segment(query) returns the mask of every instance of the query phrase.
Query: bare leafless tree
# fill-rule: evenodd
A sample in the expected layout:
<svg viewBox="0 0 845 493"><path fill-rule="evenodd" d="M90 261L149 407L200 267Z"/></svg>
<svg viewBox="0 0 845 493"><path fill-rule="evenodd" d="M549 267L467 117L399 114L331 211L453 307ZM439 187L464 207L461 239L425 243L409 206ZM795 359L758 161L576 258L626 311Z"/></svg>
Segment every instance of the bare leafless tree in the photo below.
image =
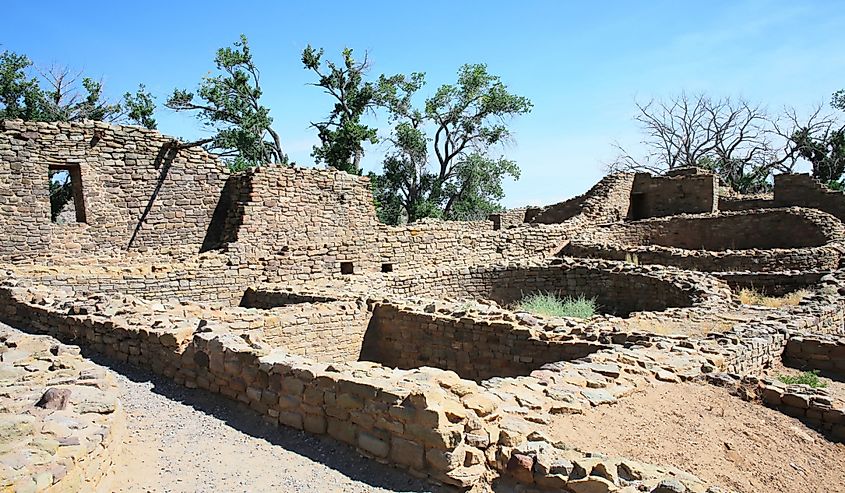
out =
<svg viewBox="0 0 845 493"><path fill-rule="evenodd" d="M813 175L823 180L837 179L844 165L841 149L829 149L837 144L837 139L841 139L845 126L833 115L824 111L824 105L818 104L804 117L799 116L795 108L786 107L778 118L772 120L770 132L780 144L777 155L773 158L773 165L782 172L792 172L802 160L809 162L813 168Z"/></svg>
<svg viewBox="0 0 845 493"><path fill-rule="evenodd" d="M36 68L47 86L43 92L43 109L49 114L45 117L50 120L63 121L79 121L89 119L113 122L119 121L124 117L120 104L110 102L103 97L103 82L87 77L83 77L83 71L76 71L66 66L54 64L45 68Z"/></svg>
<svg viewBox="0 0 845 493"><path fill-rule="evenodd" d="M772 150L768 129L768 118L765 108L742 99L723 98L715 99L703 94L689 95L683 93L665 101L653 100L646 104L637 104L638 113L634 118L642 127L645 137L642 142L646 150L642 157L635 157L623 147L616 144L620 156L609 166L613 170L646 171L653 173L661 173L681 167L698 166L709 168L720 175L725 182L735 189L743 191L753 188L749 183L763 183L771 173L770 161Z"/></svg>

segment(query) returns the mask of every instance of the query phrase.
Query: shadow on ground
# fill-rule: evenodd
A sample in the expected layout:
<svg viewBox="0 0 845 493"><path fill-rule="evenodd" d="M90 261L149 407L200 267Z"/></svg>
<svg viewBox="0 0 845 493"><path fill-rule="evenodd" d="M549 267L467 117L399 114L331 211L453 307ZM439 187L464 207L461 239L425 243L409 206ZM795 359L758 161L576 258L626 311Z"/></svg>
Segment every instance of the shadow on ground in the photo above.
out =
<svg viewBox="0 0 845 493"><path fill-rule="evenodd" d="M241 403L201 389L189 389L151 371L92 352L82 347L82 355L94 362L110 369L136 383L152 383L152 391L169 399L191 407L200 412L213 416L242 433L258 438L319 463L352 479L372 487L401 492L422 492L443 493L456 491L449 488L436 486L400 470L363 457L352 447L326 437L314 435L267 422L258 413ZM14 327L26 333L39 334L20 327ZM316 491L331 485L314 485ZM75 344L66 339L65 344Z"/></svg>

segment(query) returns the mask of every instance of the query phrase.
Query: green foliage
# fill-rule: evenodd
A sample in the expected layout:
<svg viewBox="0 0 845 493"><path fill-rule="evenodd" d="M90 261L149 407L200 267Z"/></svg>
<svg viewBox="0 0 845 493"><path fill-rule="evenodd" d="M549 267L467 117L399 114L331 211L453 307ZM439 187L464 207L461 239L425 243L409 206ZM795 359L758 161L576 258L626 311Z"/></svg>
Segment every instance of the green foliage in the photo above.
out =
<svg viewBox="0 0 845 493"><path fill-rule="evenodd" d="M124 107L127 113L127 117L131 122L149 129L157 129L157 123L153 115L155 108L155 104L153 96L148 92L143 84L139 84L138 90L134 94L127 92L124 95Z"/></svg>
<svg viewBox="0 0 845 493"><path fill-rule="evenodd" d="M339 65L327 60L323 68L323 49L316 50L308 44L302 55L302 62L305 68L314 72L318 77L318 82L311 84L320 87L336 101L326 121L311 124L317 131L322 144L314 147L312 154L317 164L324 163L328 166L354 174L361 175L360 163L364 153L363 142L374 144L378 142L376 129L360 123L361 117L376 106L376 87L374 83L362 81L368 68L366 53L363 61L359 62L353 58L353 51L348 48L343 50L343 63Z"/></svg>
<svg viewBox="0 0 845 493"><path fill-rule="evenodd" d="M271 126L273 120L269 115L269 109L260 103L263 92L260 86L260 74L253 60L246 36L241 35L240 40L231 47L220 48L214 58L217 74L203 77L196 92L177 88L165 103L167 107L176 111L193 111L204 125L215 131L215 136L196 143L205 145L207 150L225 159L241 158L241 163L274 163L287 164L287 156L283 153L279 136Z"/></svg>
<svg viewBox="0 0 845 493"><path fill-rule="evenodd" d="M597 307L595 299L587 298L583 296L561 298L552 293L544 293L540 292L531 294L525 297L516 305L516 309L543 316L583 318L590 318L596 314Z"/></svg>
<svg viewBox="0 0 845 493"><path fill-rule="evenodd" d="M70 122L88 120L119 122L125 119L125 109L129 114L129 120L155 129L155 121L152 117L155 107L151 97L141 86L134 97L127 93L124 99L126 109L120 103L111 103L105 99L103 83L72 71L66 67L54 66L43 72L36 72L38 77L33 75L34 70L31 62L26 56L4 51L0 56L0 119L21 119L29 121L55 121Z"/></svg>
<svg viewBox="0 0 845 493"><path fill-rule="evenodd" d="M426 101L422 110L414 108L412 101L415 94L425 83L423 73L379 78L378 103L388 109L395 126L390 138L393 150L385 159L380 191L384 197L382 202L402 205L393 208L382 219L391 224L429 217L451 219L477 219L499 209L498 201L503 197L502 180L507 176L519 178L519 169L515 162L500 157L496 159L489 156L491 148L508 140L510 135L506 122L508 118L529 112L532 106L527 98L511 94L497 76L489 74L484 64L461 66L456 84L443 85ZM429 143L433 143L436 160L434 168L429 166ZM430 128L434 129L433 139L425 131Z"/></svg>
<svg viewBox="0 0 845 493"><path fill-rule="evenodd" d="M831 101L831 106L835 108L840 110L845 111L845 89L834 92Z"/></svg>
<svg viewBox="0 0 845 493"><path fill-rule="evenodd" d="M820 134L814 134L807 128L800 128L795 131L791 138L797 149L798 154L812 165L813 177L825 183L839 181L845 171L845 126L836 129L832 129Z"/></svg>
<svg viewBox="0 0 845 493"><path fill-rule="evenodd" d="M807 385L813 388L822 388L827 387L827 382L820 378L818 370L804 372L797 376L789 375L778 375L777 379L784 383L789 385L796 384L800 384Z"/></svg>
<svg viewBox="0 0 845 493"><path fill-rule="evenodd" d="M251 161L246 159L241 156L237 156L233 158L226 160L227 167L231 173L235 173L245 171L251 169L255 167L260 166L261 162Z"/></svg>
<svg viewBox="0 0 845 493"><path fill-rule="evenodd" d="M41 108L42 95L36 79L27 75L26 70L31 67L32 63L26 56L17 54L7 50L0 54L0 119L11 119L40 120L39 115Z"/></svg>

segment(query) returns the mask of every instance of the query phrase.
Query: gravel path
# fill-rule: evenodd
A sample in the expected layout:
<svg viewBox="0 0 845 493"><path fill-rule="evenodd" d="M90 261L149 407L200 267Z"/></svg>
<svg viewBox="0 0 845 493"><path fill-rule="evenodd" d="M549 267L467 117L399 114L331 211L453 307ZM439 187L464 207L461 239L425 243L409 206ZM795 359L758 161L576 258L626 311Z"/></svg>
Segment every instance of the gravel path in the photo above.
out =
<svg viewBox="0 0 845 493"><path fill-rule="evenodd" d="M97 362L112 369L123 390L121 398L128 417L128 432L121 457L99 487L99 492L254 492L273 491L296 492L353 492L434 491L430 485L400 471L361 457L352 448L328 439L265 423L258 414L238 404L203 391L184 388L164 378L128 365L98 358Z"/></svg>
<svg viewBox="0 0 845 493"><path fill-rule="evenodd" d="M265 423L258 414L239 404L201 390L187 389L159 376L128 365L98 358L97 362L111 369L122 388L121 400L126 411L128 432L121 457L99 487L99 492L237 492L279 491L292 492L336 491L358 492L413 491L439 491L427 483L400 471L361 457L351 447L305 433Z"/></svg>
<svg viewBox="0 0 845 493"><path fill-rule="evenodd" d="M127 415L127 434L120 456L98 488L98 493L125 492L375 492L437 492L444 491L398 470L361 457L350 447L328 439L268 424L256 413L240 404L204 391L184 388L163 377L127 364L88 354L89 359L111 371L121 388L120 398Z"/></svg>

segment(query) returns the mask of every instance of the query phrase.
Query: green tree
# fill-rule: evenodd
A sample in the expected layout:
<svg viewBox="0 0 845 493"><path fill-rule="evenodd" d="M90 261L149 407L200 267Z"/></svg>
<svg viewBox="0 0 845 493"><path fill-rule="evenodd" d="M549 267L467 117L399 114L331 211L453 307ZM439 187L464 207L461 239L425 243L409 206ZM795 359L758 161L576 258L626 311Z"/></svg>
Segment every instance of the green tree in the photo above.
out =
<svg viewBox="0 0 845 493"><path fill-rule="evenodd" d="M527 98L511 94L497 76L489 74L484 64L463 65L459 70L457 84L441 86L426 102L422 111L413 107L412 97L424 84L424 74L415 73L408 77L380 78L379 102L389 110L396 125L390 139L394 150L385 158L381 189L390 199L387 203L401 203L401 213L385 218L387 223L396 223L406 218L409 222L426 217L437 217L447 219L475 219L499 208L498 201L503 197L502 180L507 176L519 178L519 167L512 161L488 156L492 148L512 137L507 124L509 118L530 112L532 105ZM428 143L432 143L436 160L432 169L429 165ZM426 135L427 128L433 129L433 140Z"/></svg>
<svg viewBox="0 0 845 493"><path fill-rule="evenodd" d="M317 164L324 163L328 166L354 174L361 174L360 162L364 154L363 142L374 144L378 142L376 129L365 125L360 122L362 116L376 106L376 85L363 80L369 67L366 52L362 61L356 61L353 56L353 50L347 48L342 51L343 63L339 65L330 61L323 61L323 49L316 50L309 44L303 52L301 59L305 69L313 71L319 80L311 85L320 87L334 99L334 107L325 121L319 122L311 122L311 126L317 129L322 145L314 146L312 154Z"/></svg>
<svg viewBox="0 0 845 493"><path fill-rule="evenodd" d="M240 40L231 47L222 48L217 51L214 61L218 74L203 77L196 92L176 88L164 105L176 111L194 111L200 121L215 132L213 137L186 144L182 146L202 145L210 152L224 158L235 166L254 166L269 162L287 164L288 160L282 149L280 136L271 126L273 121L269 114L271 110L261 104L262 89L260 83L260 74L254 62L246 36L241 35Z"/></svg>
<svg viewBox="0 0 845 493"><path fill-rule="evenodd" d="M138 125L151 129L157 129L157 123L153 115L156 107L153 96L148 92L143 84L139 84L139 86L135 93L126 92L123 97L123 104L128 120Z"/></svg>
<svg viewBox="0 0 845 493"><path fill-rule="evenodd" d="M39 120L42 94L37 81L34 77L29 76L26 72L32 65L31 61L24 55L19 55L7 50L0 54L0 119L12 119Z"/></svg>
<svg viewBox="0 0 845 493"><path fill-rule="evenodd" d="M840 110L845 111L845 89L837 91L833 94L831 102L831 106L835 108Z"/></svg>

